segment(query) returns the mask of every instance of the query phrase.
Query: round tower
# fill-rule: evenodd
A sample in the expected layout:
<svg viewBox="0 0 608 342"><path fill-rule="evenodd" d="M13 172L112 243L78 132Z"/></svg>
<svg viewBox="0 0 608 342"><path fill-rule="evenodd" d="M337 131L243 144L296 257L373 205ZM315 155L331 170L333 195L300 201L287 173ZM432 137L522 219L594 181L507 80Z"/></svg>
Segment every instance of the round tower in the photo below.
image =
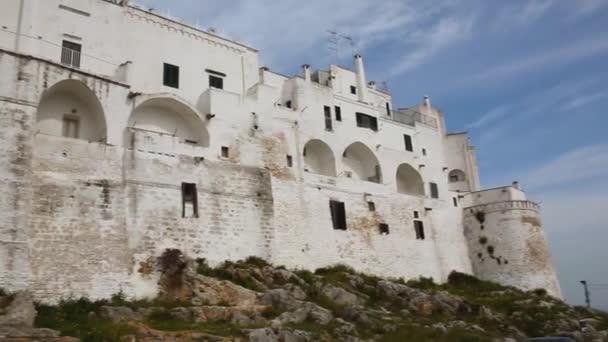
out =
<svg viewBox="0 0 608 342"><path fill-rule="evenodd" d="M520 191L514 182L514 187L510 187L469 194L472 198L472 205L464 209L464 226L474 273L478 278L527 290L543 288L551 295L558 298L562 298L561 291L551 258L540 217L540 209L538 205L525 199L525 195L521 196L508 196L514 191ZM501 196L499 192L507 194ZM510 199L503 199L499 197L506 197Z"/></svg>

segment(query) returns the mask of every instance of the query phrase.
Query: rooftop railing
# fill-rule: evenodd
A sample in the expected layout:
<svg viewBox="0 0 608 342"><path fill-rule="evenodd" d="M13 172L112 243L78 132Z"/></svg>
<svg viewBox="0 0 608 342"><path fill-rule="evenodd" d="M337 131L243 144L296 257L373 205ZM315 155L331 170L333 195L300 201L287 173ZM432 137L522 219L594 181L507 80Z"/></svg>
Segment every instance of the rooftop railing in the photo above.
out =
<svg viewBox="0 0 608 342"><path fill-rule="evenodd" d="M391 116L392 120L400 123L412 126L416 126L416 123L420 123L435 129L439 127L436 119L430 116L421 113L415 110L411 109L404 109L399 111L392 111Z"/></svg>

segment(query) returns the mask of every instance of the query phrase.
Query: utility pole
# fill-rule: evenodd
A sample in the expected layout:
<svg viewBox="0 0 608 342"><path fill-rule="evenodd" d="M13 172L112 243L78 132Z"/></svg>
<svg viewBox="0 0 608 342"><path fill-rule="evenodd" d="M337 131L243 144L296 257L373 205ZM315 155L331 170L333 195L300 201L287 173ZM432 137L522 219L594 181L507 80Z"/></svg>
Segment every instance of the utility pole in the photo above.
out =
<svg viewBox="0 0 608 342"><path fill-rule="evenodd" d="M587 282L588 281L582 280L580 282L583 286L584 287L585 299L588 310L589 309L591 308L590 303L590 295Z"/></svg>

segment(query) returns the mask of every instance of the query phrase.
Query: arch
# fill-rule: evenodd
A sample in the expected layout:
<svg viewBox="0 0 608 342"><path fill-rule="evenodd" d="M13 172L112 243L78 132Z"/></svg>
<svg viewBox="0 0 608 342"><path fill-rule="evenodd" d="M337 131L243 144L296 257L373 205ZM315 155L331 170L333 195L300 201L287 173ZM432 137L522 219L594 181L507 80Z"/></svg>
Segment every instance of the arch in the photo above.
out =
<svg viewBox="0 0 608 342"><path fill-rule="evenodd" d="M334 154L330 147L322 141L317 139L314 139L307 142L304 148L303 155L304 159L305 169L310 172L332 177L336 177L336 166Z"/></svg>
<svg viewBox="0 0 608 342"><path fill-rule="evenodd" d="M410 165L406 163L399 165L396 175L397 191L399 193L420 195L423 196L425 195L424 188L424 183L422 177L419 172Z"/></svg>
<svg viewBox="0 0 608 342"><path fill-rule="evenodd" d="M205 147L209 147L209 136L205 122L197 109L192 106L186 101L174 95L168 94L142 96L139 100L128 121L128 127L175 136L179 138L180 142L184 142Z"/></svg>
<svg viewBox="0 0 608 342"><path fill-rule="evenodd" d="M61 81L52 86L43 93L38 108L36 123L36 131L43 134L58 136L63 136L92 141L105 142L107 137L107 127L104 112L101 103L93 91L83 82L71 79Z"/></svg>
<svg viewBox="0 0 608 342"><path fill-rule="evenodd" d="M382 183L382 174L380 165L374 153L364 144L360 142L355 142L346 148L343 154L343 164L345 171L350 173L353 177L362 180L378 183Z"/></svg>
<svg viewBox="0 0 608 342"><path fill-rule="evenodd" d="M463 170L458 169L454 169L449 173L448 177L448 181L451 183L454 183L466 181L466 175Z"/></svg>

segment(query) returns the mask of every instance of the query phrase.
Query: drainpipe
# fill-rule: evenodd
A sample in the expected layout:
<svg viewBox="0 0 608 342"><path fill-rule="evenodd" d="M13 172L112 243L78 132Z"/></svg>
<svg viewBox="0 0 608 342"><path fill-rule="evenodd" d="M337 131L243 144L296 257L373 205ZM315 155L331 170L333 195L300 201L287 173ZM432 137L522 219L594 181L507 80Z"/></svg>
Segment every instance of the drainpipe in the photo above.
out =
<svg viewBox="0 0 608 342"><path fill-rule="evenodd" d="M16 34L15 41L15 47L14 45L15 52L20 52L20 44L22 32L22 28L23 16L24 12L25 0L20 0L18 18Z"/></svg>
<svg viewBox="0 0 608 342"><path fill-rule="evenodd" d="M355 68L357 84L357 88L358 100L361 102L367 102L367 85L364 67L363 60L361 55L358 54L354 56L355 60Z"/></svg>

